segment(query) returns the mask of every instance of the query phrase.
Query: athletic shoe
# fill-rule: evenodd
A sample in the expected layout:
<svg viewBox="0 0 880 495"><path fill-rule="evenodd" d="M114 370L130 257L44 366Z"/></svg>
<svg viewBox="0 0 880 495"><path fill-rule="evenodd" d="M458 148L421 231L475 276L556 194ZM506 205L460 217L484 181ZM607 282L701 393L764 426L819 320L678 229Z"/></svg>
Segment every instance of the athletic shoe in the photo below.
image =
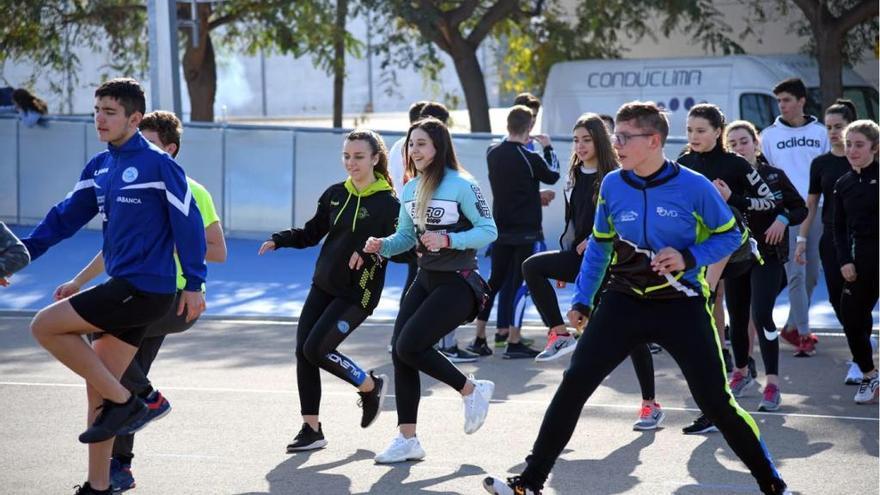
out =
<svg viewBox="0 0 880 495"><path fill-rule="evenodd" d="M505 351L502 356L505 359L521 359L525 358L532 359L538 356L540 352L530 347L523 341L515 343L508 343Z"/></svg>
<svg viewBox="0 0 880 495"><path fill-rule="evenodd" d="M633 425L633 430L638 431L642 431L653 430L659 427L665 417L665 413L663 412L659 403L654 402L653 405L646 405L641 408L639 419Z"/></svg>
<svg viewBox="0 0 880 495"><path fill-rule="evenodd" d="M478 355L469 351L461 349L456 344L456 346L445 348L441 348L440 351L449 361L454 363L475 362L479 357Z"/></svg>
<svg viewBox="0 0 880 495"><path fill-rule="evenodd" d="M77 485L73 487L77 490L74 495L112 495L112 489L102 490L97 490L91 487L89 482L86 482L82 485Z"/></svg>
<svg viewBox="0 0 880 495"><path fill-rule="evenodd" d="M419 443L418 437L414 436L408 439L401 434L398 434L384 451L378 454L374 458L375 463L386 464L404 462L414 460L421 460L427 455Z"/></svg>
<svg viewBox="0 0 880 495"><path fill-rule="evenodd" d="M816 351L815 348L817 341L814 335L811 334L800 337L800 343L797 348L794 354L795 357L810 357L814 355Z"/></svg>
<svg viewBox="0 0 880 495"><path fill-rule="evenodd" d="M474 342L470 344L467 348L468 351L481 356L489 356L493 354L492 349L488 345L486 338L475 338Z"/></svg>
<svg viewBox="0 0 880 495"><path fill-rule="evenodd" d="M83 443L99 443L110 439L118 435L123 435L128 433L131 426L148 414L148 409L144 401L132 394L125 403L119 404L105 399L99 408L100 410L93 424L79 436L79 441Z"/></svg>
<svg viewBox="0 0 880 495"><path fill-rule="evenodd" d="M472 375L468 378L474 385L474 389L471 394L463 397L464 411L464 430L466 434L473 434L482 426L488 413L490 401L494 392L495 385L492 381L484 380L475 380Z"/></svg>
<svg viewBox="0 0 880 495"><path fill-rule="evenodd" d="M877 401L878 395L878 387L879 385L877 372L871 377L864 377L859 385L857 393L855 394L854 401L859 404L869 404Z"/></svg>
<svg viewBox="0 0 880 495"><path fill-rule="evenodd" d="M147 397L143 399L148 408L148 413L140 420L133 423L129 429L128 434L132 434L138 432L144 428L149 424L164 417L171 412L171 403L157 390L153 390Z"/></svg>
<svg viewBox="0 0 880 495"><path fill-rule="evenodd" d="M757 382L747 373L743 374L738 371L734 371L730 381L729 386L734 397L739 398L745 396L750 388L757 386Z"/></svg>
<svg viewBox="0 0 880 495"><path fill-rule="evenodd" d="M661 346L655 343L649 343L648 346L649 350L651 354L657 354L661 352L663 350Z"/></svg>
<svg viewBox="0 0 880 495"><path fill-rule="evenodd" d="M733 369L733 363L729 349L725 348L722 348L722 356L725 368L728 373Z"/></svg>
<svg viewBox="0 0 880 495"><path fill-rule="evenodd" d="M757 374L756 363L754 359L750 356L749 355L748 362L748 366L747 364L749 376L754 379L757 378Z"/></svg>
<svg viewBox="0 0 880 495"><path fill-rule="evenodd" d="M767 384L765 388L764 387L763 397L758 407L759 411L773 412L779 409L781 402L781 394L777 385L773 384Z"/></svg>
<svg viewBox="0 0 880 495"><path fill-rule="evenodd" d="M576 339L570 334L561 335L554 332L549 334L548 340L544 350L535 357L535 362L542 362L554 360L573 352L576 346Z"/></svg>
<svg viewBox="0 0 880 495"><path fill-rule="evenodd" d="M384 374L377 376L371 370L369 373L374 382L374 388L368 392L358 392L361 398L357 401L362 410L361 428L368 428L378 417L381 412L382 406L385 396L387 381L387 376Z"/></svg>
<svg viewBox="0 0 880 495"><path fill-rule="evenodd" d="M719 431L713 423L707 419L705 415L701 414L692 424L682 429L683 434L702 434Z"/></svg>
<svg viewBox="0 0 880 495"><path fill-rule="evenodd" d="M782 480L778 478L771 480L770 485L761 487L762 493L769 495L792 495L792 492L788 490L786 483Z"/></svg>
<svg viewBox="0 0 880 495"><path fill-rule="evenodd" d="M110 482L113 493L120 493L136 487L135 481L130 468L130 464L125 464L118 460L112 457L110 467Z"/></svg>
<svg viewBox="0 0 880 495"><path fill-rule="evenodd" d="M800 346L800 336L798 332L797 328L783 328L779 333L780 337L791 345L796 348Z"/></svg>
<svg viewBox="0 0 880 495"><path fill-rule="evenodd" d="M318 431L313 430L307 423L303 423L302 428L286 448L287 453L291 453L319 449L325 447L327 443L323 434L321 422Z"/></svg>
<svg viewBox="0 0 880 495"><path fill-rule="evenodd" d="M496 332L494 336L494 344L496 348L501 348L506 346L508 338L508 333L501 334ZM534 339L527 338L525 337L521 337L520 342L527 346L534 344Z"/></svg>
<svg viewBox="0 0 880 495"><path fill-rule="evenodd" d="M541 495L540 490L535 490L528 488L520 476L508 477L505 483L501 478L487 477L482 482L483 488L489 493L495 495Z"/></svg>
<svg viewBox="0 0 880 495"><path fill-rule="evenodd" d="M851 361L844 383L847 385L859 385L863 378L863 374L857 364Z"/></svg>

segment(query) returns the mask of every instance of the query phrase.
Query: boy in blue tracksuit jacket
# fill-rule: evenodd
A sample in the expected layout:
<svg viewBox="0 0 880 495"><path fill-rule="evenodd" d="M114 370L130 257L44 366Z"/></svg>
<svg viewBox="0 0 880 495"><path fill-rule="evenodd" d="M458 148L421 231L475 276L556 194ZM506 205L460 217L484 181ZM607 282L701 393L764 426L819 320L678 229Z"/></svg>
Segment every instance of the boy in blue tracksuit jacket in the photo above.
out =
<svg viewBox="0 0 880 495"><path fill-rule="evenodd" d="M508 479L489 477L482 483L489 493L501 494L539 494L554 464L573 433L584 404L609 373L637 346L654 341L666 349L679 365L698 406L718 428L735 453L744 461L764 494L789 494L771 459L753 419L737 405L728 388L720 348L708 304L710 290L705 278L706 267L731 254L741 242L732 212L712 184L701 175L664 158L663 149L669 128L666 118L654 103L633 102L620 107L614 139L622 169L608 174L601 184L594 224L577 281L569 320L573 326L587 325L575 349L568 369L547 411L538 436L521 475ZM594 307L595 297L608 271L606 286Z"/></svg>
<svg viewBox="0 0 880 495"><path fill-rule="evenodd" d="M60 241L71 236L100 213L103 224L103 254L108 281L49 306L40 311L31 323L31 330L38 342L61 362L86 380L91 426L78 438L89 445L89 480L77 489L77 495L110 494L109 466L114 436L129 433L129 427L148 413L143 401L123 387L117 379L129 365L148 326L166 314L174 301L176 290L176 271L173 256L176 249L186 282L177 312L192 321L204 311L205 303L201 288L206 276L204 226L182 169L163 151L147 142L137 129L145 111L145 97L140 85L132 79L115 79L102 84L95 93L95 126L100 140L108 143L108 149L89 160L72 191L64 200L54 206L33 232L22 240L34 260ZM105 337L94 341L92 349L80 336L91 333L103 333Z"/></svg>

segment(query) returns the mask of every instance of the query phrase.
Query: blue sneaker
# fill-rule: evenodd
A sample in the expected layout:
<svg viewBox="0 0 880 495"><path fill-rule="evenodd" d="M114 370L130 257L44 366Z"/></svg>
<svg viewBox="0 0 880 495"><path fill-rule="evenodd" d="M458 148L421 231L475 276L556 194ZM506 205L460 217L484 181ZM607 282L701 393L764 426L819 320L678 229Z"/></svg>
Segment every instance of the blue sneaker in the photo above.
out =
<svg viewBox="0 0 880 495"><path fill-rule="evenodd" d="M110 482L113 493L120 493L136 487L135 481L130 468L130 464L123 464L118 459L112 458L110 466Z"/></svg>
<svg viewBox="0 0 880 495"><path fill-rule="evenodd" d="M140 431L152 422L162 418L171 412L171 404L158 390L154 390L144 401L148 409L148 413L141 419L134 422L124 434L133 434Z"/></svg>

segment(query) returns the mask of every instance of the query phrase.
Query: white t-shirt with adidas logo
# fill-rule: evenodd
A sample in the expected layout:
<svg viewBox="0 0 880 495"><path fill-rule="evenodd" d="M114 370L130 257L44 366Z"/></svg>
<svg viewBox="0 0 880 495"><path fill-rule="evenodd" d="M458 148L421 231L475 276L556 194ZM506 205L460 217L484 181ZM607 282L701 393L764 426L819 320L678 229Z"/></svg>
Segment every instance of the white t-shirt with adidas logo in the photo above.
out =
<svg viewBox="0 0 880 495"><path fill-rule="evenodd" d="M762 153L770 164L784 171L803 198L807 197L808 192L810 167L814 158L830 150L826 128L813 117L808 115L806 124L799 127L792 127L778 117L772 125L764 129L761 134Z"/></svg>

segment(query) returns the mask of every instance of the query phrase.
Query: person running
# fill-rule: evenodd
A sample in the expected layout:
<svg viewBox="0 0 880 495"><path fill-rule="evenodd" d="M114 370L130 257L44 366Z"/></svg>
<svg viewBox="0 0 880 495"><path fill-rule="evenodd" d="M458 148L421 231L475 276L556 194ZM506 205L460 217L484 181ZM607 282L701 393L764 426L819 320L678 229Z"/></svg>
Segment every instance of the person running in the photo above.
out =
<svg viewBox="0 0 880 495"><path fill-rule="evenodd" d="M194 321L205 310L205 299L201 290L207 271L205 263L206 245L203 221L182 168L167 154L149 143L137 129L145 112L145 97L141 86L134 79L118 78L105 82L95 92L95 124L99 139L108 143L108 150L95 155L86 165L72 192L52 209L34 230L22 240L33 259L37 259L58 242L73 235L99 213L103 221L103 257L110 280L43 308L31 321L31 330L37 341L63 364L86 380L89 428L78 437L81 442L90 444L88 479L77 491L78 495L111 493L109 478L113 437L125 434L149 412L144 401L124 387L118 379L128 367L149 326L167 314L174 303L177 284L173 254L176 249L186 283L176 306L178 315L186 314L185 321ZM80 336L100 332L106 334L89 346Z"/></svg>
<svg viewBox="0 0 880 495"><path fill-rule="evenodd" d="M421 389L419 371L423 372L457 390L463 398L465 417L465 434L472 434L480 428L485 420L494 388L493 382L466 376L432 345L457 326L474 319L485 302L487 289L477 270L476 251L496 239L497 230L490 210L477 183L458 162L448 129L440 120L428 117L413 124L407 134L407 171L412 178L404 187L397 230L392 236L367 239L363 252L388 257L405 252L415 246L419 255L419 271L404 300L395 323L392 340L396 401L399 433L385 450L375 456L376 463L391 463L422 459L426 455L415 433Z"/></svg>
<svg viewBox="0 0 880 495"><path fill-rule="evenodd" d="M726 127L727 142L731 150L744 157L760 175L782 207L781 211L747 211L745 215L750 229L757 234L756 238L763 263L754 263L748 272L724 279L728 308L731 313L731 339L734 361L734 369L729 385L734 397L742 397L756 383L748 370L751 346L748 324L742 324L750 315L757 328L757 335L767 381L758 411L775 411L779 409L781 401L778 376L778 363L779 345L777 328L773 320L773 311L779 287L784 280L784 267L789 251L789 233L786 227L800 224L807 216L806 204L783 171L768 164L758 152L757 131L751 123L744 121L735 121Z"/></svg>
<svg viewBox="0 0 880 495"><path fill-rule="evenodd" d="M748 273L759 254L756 241L752 237L742 214L748 211L777 211L777 204L772 192L758 173L741 157L724 149L723 134L725 123L724 115L717 106L710 104L697 104L689 110L687 125L688 144L687 152L678 159L679 163L703 175L713 183L727 203L732 209L742 236L739 248L727 259L722 260L708 269L707 278L714 293L710 304L713 309L715 327L719 334L726 371L734 367L728 350L724 344L724 286L717 280L740 276ZM731 317L730 328L738 327L738 331L748 332L749 312L748 305L741 307L732 307L729 299L727 303ZM693 423L683 429L684 434L704 433L715 430L704 414L700 415ZM749 378L754 379L750 372Z"/></svg>
<svg viewBox="0 0 880 495"><path fill-rule="evenodd" d="M539 433L521 474L507 479L488 477L481 482L485 490L496 495L540 494L553 466L574 431L584 405L608 374L637 346L652 341L659 343L678 363L698 405L719 427L735 453L743 460L765 494L789 493L768 453L754 420L735 403L728 390L720 348L708 306L709 287L704 275L705 267L731 254L741 242L733 215L713 185L703 176L664 157L663 150L669 127L664 113L653 103L634 102L623 105L617 115L614 139L622 169L608 174L601 184L594 227L576 285L576 291L568 318L573 326L587 323L569 365L544 417ZM607 269L611 272L604 294L594 308L594 296L601 286Z"/></svg>
<svg viewBox="0 0 880 495"><path fill-rule="evenodd" d="M30 256L24 245L8 228L1 220L0 222L0 286L5 287L9 285L8 279L11 275L27 266L30 262Z"/></svg>
<svg viewBox="0 0 880 495"><path fill-rule="evenodd" d="M133 454L134 433L148 424L165 416L171 411L171 404L159 390L154 389L148 375L152 365L166 336L187 330L193 326L198 319L187 321L185 315L177 315L176 304L160 319L149 326L135 356L120 380L128 390L142 399L148 407L148 414L132 427L132 433L115 437L110 468L110 479L113 492L123 492L135 487L135 481L131 469ZM186 179L205 226L206 250L206 261L222 263L226 260L227 253L223 230L210 193L202 185L188 176ZM175 158L180 150L182 123L172 112L156 111L145 115L139 126L140 131L145 139ZM99 252L93 260L70 281L59 286L52 295L56 301L69 297L79 292L83 286L105 271L103 252ZM177 289L175 300L178 304L186 281L181 272L179 260L175 254ZM100 338L102 334L95 334L94 339Z"/></svg>
<svg viewBox="0 0 880 495"><path fill-rule="evenodd" d="M534 360L541 362L555 360L574 351L576 343L575 337L569 333L560 313L557 298L549 279L555 279L560 287L575 281L580 269L588 238L593 229L599 186L606 175L618 168L616 151L612 148L610 133L603 118L593 113L586 113L578 119L573 129L573 148L565 191L565 229L560 238L560 250L534 254L523 263L522 272L537 309L543 320L549 323L548 341L544 349ZM648 345L634 347L631 357L642 394L642 402L638 421L632 426L637 430L649 430L658 428L666 415L655 400L655 390L653 360Z"/></svg>
<svg viewBox="0 0 880 495"><path fill-rule="evenodd" d="M531 110L523 105L517 105L510 110L507 117L508 134L504 140L490 146L487 152L489 179L493 197L493 215L499 233L491 251L491 267L488 302L477 317L477 333L474 343L468 348L481 355L491 355L492 351L487 344L485 328L497 293L499 298L496 316L497 334L507 334L507 345L502 358L508 359L533 358L540 352L520 342L520 330L514 323L515 303L516 289L522 285L522 264L534 251L535 244L544 240L542 225L542 205L539 189L541 183L551 185L556 183L560 176L557 162L548 164L540 154L529 150L526 146L530 139L529 132L532 126L534 116ZM550 147L549 139L542 142L545 148ZM509 290L498 292L503 286Z"/></svg>
<svg viewBox="0 0 880 495"><path fill-rule="evenodd" d="M808 194L805 201L809 210L808 217L800 226L795 253L796 260L801 266L806 264L806 247L812 226L822 203L821 212L822 233L819 242L819 255L824 275L828 296L836 317L842 326L842 316L840 312L840 300L844 282L837 261L833 237L833 189L837 180L849 171L851 167L846 157L845 142L843 132L848 124L857 120L856 109L852 101L839 99L826 110L824 118L831 150L827 153L818 156L811 162ZM853 360L847 372L844 383L858 385L863 377L858 365Z"/></svg>
<svg viewBox="0 0 880 495"><path fill-rule="evenodd" d="M321 394L320 369L324 370L356 387L360 396L358 404L362 409L361 428L368 428L380 414L388 377L364 371L357 363L336 349L373 312L379 301L384 284L386 261L361 249L371 235L387 235L394 232L399 203L394 193L388 171L388 158L384 143L377 133L367 130L354 130L345 137L342 158L348 179L331 186L320 196L315 216L302 227L274 233L259 249L259 255L285 247L300 249L315 246L326 237L317 260L311 287L298 321L296 342L297 380L303 425L286 450L290 453L322 448L327 445L319 417Z"/></svg>
<svg viewBox="0 0 880 495"><path fill-rule="evenodd" d="M878 231L878 209L880 205L878 187L878 125L871 120L857 120L847 126L844 134L846 155L852 169L836 182L833 193L834 209L833 225L835 245L838 263L844 282L840 305L843 326L851 352L863 376L853 400L859 404L875 403L878 397L878 371L874 363L871 343L872 311L878 300L878 245L880 238Z"/></svg>
<svg viewBox="0 0 880 495"><path fill-rule="evenodd" d="M829 150L827 131L816 117L804 114L807 93L805 85L801 79L791 78L778 83L772 90L776 97L780 113L772 125L764 129L761 134L762 153L769 163L785 172L802 197L807 198L809 191L810 165L813 159ZM785 267L790 306L788 319L779 335L796 348L796 356L807 357L815 354L816 338L810 333L809 316L810 298L818 280L819 268L819 228L810 224L808 228L811 235L803 240L806 247L806 265L798 263L795 253L797 244L793 244ZM791 237L798 238L801 227L789 227Z"/></svg>

